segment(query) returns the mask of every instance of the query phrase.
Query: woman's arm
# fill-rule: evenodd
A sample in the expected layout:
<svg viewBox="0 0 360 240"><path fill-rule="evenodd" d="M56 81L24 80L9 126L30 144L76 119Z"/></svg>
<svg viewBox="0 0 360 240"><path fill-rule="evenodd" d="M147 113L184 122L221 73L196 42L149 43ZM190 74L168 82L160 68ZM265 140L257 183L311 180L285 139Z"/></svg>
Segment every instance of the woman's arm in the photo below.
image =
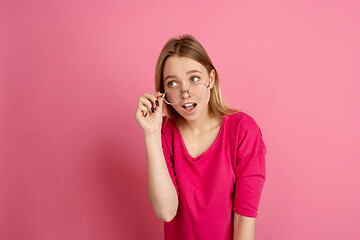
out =
<svg viewBox="0 0 360 240"><path fill-rule="evenodd" d="M255 238L255 218L248 217L240 215L234 212L233 211L234 217L234 235L233 240L254 240Z"/></svg>
<svg viewBox="0 0 360 240"><path fill-rule="evenodd" d="M161 139L161 132L158 132L154 134L145 134L145 142L147 155L148 171L148 194L150 202L153 208L158 219L162 221L168 222L172 220L176 215L178 206L178 198L176 190L169 174L164 155L162 148Z"/></svg>

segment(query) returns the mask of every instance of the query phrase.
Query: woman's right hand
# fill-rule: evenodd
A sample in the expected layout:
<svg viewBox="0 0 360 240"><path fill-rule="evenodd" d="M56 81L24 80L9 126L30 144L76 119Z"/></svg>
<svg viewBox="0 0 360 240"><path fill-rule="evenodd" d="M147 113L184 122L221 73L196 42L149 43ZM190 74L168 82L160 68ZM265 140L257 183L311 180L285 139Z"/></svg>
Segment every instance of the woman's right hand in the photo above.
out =
<svg viewBox="0 0 360 240"><path fill-rule="evenodd" d="M137 121L145 134L150 134L162 131L161 130L162 124L162 112L163 98L163 94L159 91L154 94L146 93L142 96L139 97L138 104L136 111L134 116ZM154 110L154 114L151 110L152 106ZM156 103L156 99L159 105L158 107Z"/></svg>

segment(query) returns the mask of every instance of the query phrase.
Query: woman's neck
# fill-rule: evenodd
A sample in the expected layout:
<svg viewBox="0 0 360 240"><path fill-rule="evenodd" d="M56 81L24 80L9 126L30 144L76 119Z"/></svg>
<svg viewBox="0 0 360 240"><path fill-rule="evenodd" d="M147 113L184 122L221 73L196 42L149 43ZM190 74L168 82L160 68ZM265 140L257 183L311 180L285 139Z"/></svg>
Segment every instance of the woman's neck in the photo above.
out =
<svg viewBox="0 0 360 240"><path fill-rule="evenodd" d="M209 116L199 119L195 121L188 121L182 118L178 119L177 118L176 124L180 131L184 133L189 132L194 135L200 135L211 130L220 126L222 121L222 119L220 118L216 118Z"/></svg>

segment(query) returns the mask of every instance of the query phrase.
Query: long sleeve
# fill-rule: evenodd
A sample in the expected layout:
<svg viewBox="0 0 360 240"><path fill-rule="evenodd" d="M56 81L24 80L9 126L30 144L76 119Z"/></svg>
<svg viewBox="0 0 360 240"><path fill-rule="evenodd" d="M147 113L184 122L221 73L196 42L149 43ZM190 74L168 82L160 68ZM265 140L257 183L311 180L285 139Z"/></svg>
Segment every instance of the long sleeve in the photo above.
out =
<svg viewBox="0 0 360 240"><path fill-rule="evenodd" d="M261 195L266 176L265 156L266 152L266 148L262 138L262 133L258 125L252 117L247 117L241 120L238 130L238 140L236 166L235 170L236 176L233 211L244 216L256 218Z"/></svg>

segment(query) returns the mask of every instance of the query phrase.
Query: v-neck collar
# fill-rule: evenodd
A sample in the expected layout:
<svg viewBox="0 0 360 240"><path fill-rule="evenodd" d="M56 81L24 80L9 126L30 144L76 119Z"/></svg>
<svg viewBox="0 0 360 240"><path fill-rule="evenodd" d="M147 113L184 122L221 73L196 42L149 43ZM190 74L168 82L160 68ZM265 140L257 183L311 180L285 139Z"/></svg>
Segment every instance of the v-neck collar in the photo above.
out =
<svg viewBox="0 0 360 240"><path fill-rule="evenodd" d="M192 157L188 151L180 131L175 122L174 120L173 123L175 127L181 141L181 143L180 143L187 157L192 160L195 161L200 159L207 155L214 149L218 142L223 130L225 119L227 116L226 114L222 119L221 126L216 138L210 147L198 156L196 157Z"/></svg>

